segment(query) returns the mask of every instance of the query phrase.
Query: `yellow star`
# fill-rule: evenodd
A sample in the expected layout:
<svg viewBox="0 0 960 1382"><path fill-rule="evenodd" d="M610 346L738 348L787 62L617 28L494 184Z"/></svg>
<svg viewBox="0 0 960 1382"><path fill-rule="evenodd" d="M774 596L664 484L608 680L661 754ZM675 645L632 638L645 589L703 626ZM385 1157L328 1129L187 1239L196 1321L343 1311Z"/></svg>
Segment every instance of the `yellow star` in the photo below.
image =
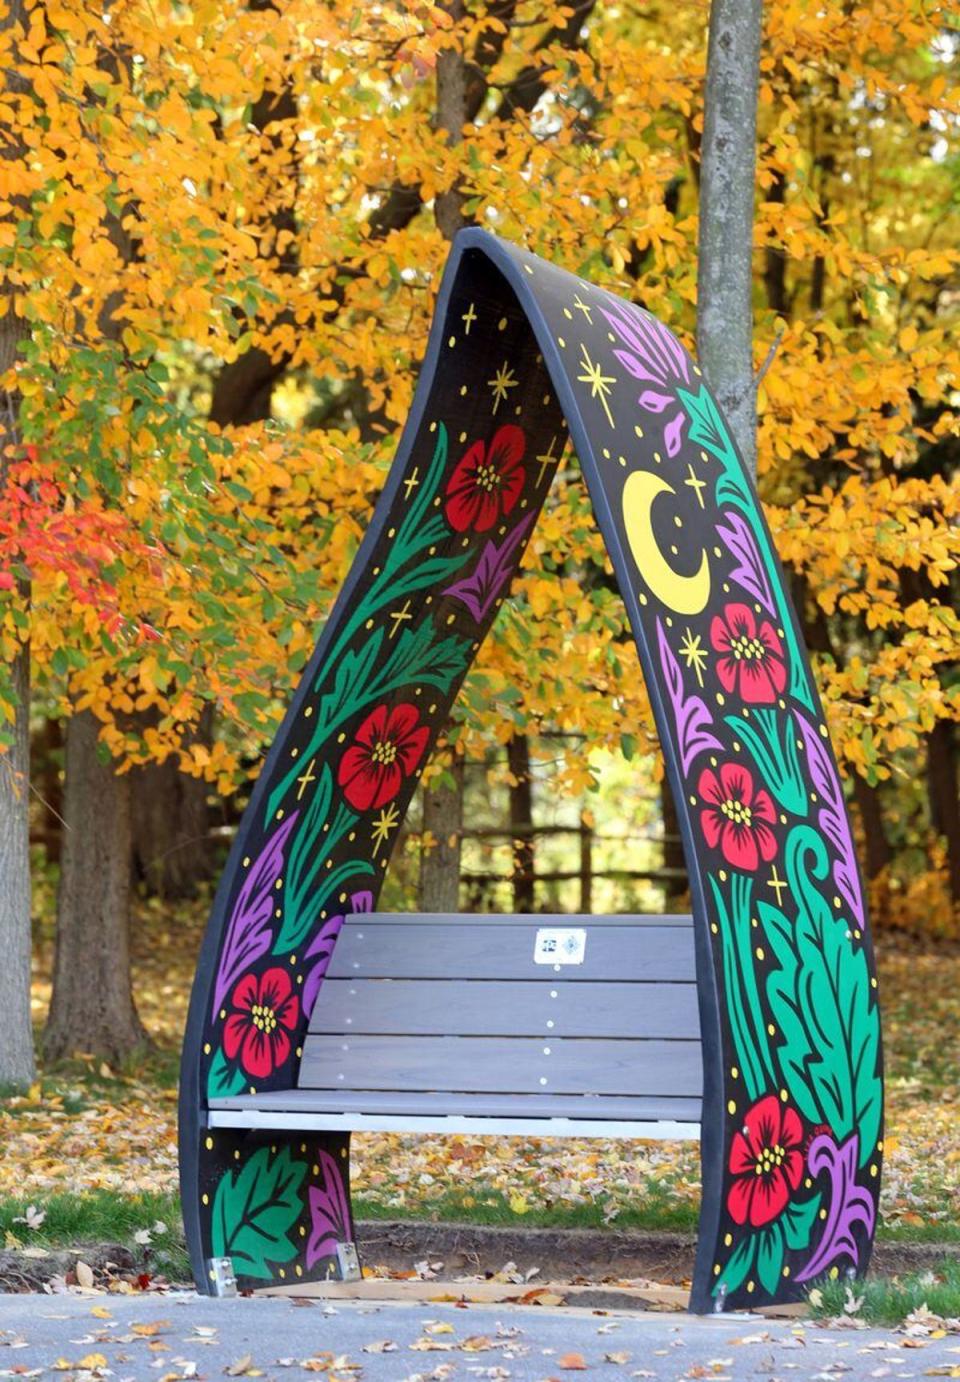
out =
<svg viewBox="0 0 960 1382"><path fill-rule="evenodd" d="M393 621L393 627L390 632L389 636L390 640L394 637L404 621L410 620L414 617L410 611L411 600L407 599L402 609L390 613L389 618Z"/></svg>
<svg viewBox="0 0 960 1382"><path fill-rule="evenodd" d="M418 466L415 466L411 474L402 482L406 491L405 498L408 502L413 489L420 485L420 481L418 475Z"/></svg>
<svg viewBox="0 0 960 1382"><path fill-rule="evenodd" d="M508 398L508 390L517 386L519 381L513 376L513 371L505 360L494 378L487 381L494 394L493 413L496 414L500 403Z"/></svg>
<svg viewBox="0 0 960 1382"><path fill-rule="evenodd" d="M685 631L684 638L679 650L686 663L688 669L692 666L695 671L700 687L704 687L702 670L707 661L708 654L702 645L700 634L694 635L688 627Z"/></svg>
<svg viewBox="0 0 960 1382"><path fill-rule="evenodd" d="M580 310L584 315L589 323L592 324L592 318L590 314L593 309L587 304L581 301L579 294L576 294L574 302L574 306L575 310Z"/></svg>
<svg viewBox="0 0 960 1382"><path fill-rule="evenodd" d="M400 819L399 812L393 803L387 808L381 809L379 817L374 823L372 837L374 843L373 852L375 858L378 853L380 846L389 840L390 833L397 825Z"/></svg>
<svg viewBox="0 0 960 1382"><path fill-rule="evenodd" d="M776 866L774 866L770 877L767 884L776 891L777 901L777 906L782 907L781 892L788 888L788 883L779 877Z"/></svg>
<svg viewBox="0 0 960 1382"><path fill-rule="evenodd" d="M578 381L591 385L591 399L599 398L611 427L615 426L606 397L611 393L610 385L616 382L616 378L612 376L604 376L600 364L593 364L586 346L581 344L585 373L577 376Z"/></svg>
<svg viewBox="0 0 960 1382"><path fill-rule="evenodd" d="M468 336L473 322L477 320L477 314L475 310L475 304L471 302L466 313L462 314L461 320L465 323L465 335Z"/></svg>

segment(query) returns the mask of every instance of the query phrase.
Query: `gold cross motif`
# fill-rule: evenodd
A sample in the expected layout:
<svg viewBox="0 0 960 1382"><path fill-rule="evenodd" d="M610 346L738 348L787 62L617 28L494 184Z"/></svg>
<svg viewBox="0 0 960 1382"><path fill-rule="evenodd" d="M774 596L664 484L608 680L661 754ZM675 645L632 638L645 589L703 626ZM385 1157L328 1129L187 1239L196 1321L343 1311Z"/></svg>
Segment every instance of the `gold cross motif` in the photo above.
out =
<svg viewBox="0 0 960 1382"><path fill-rule="evenodd" d="M402 623L406 620L410 620L414 617L410 612L410 608L411 600L407 599L402 609L391 613L389 617L393 622L393 627L390 632L389 637L391 639L395 636Z"/></svg>
<svg viewBox="0 0 960 1382"><path fill-rule="evenodd" d="M403 482L406 491L405 500L409 501L412 490L418 486L420 482L418 478L418 466L415 466L411 474Z"/></svg>
<svg viewBox="0 0 960 1382"><path fill-rule="evenodd" d="M767 884L776 891L777 897L777 907L782 906L781 897L781 891L789 886L787 882L779 877L775 864Z"/></svg>
<svg viewBox="0 0 960 1382"><path fill-rule="evenodd" d="M316 762L315 756L310 762L305 773L298 778L299 788L296 800L300 801L308 785L316 780L313 770Z"/></svg>
<svg viewBox="0 0 960 1382"><path fill-rule="evenodd" d="M471 302L466 313L462 314L461 320L465 323L465 334L469 335L471 326L477 319L477 314L475 310L475 304Z"/></svg>
<svg viewBox="0 0 960 1382"><path fill-rule="evenodd" d="M707 482L702 480L697 476L691 463L688 463L688 470L689 478L684 481L684 484L693 488L698 502L702 510L705 506L701 491L707 487Z"/></svg>
<svg viewBox="0 0 960 1382"><path fill-rule="evenodd" d="M554 446L557 439L553 435L548 451L537 456L536 459L539 463L540 469L537 480L537 485L542 484L546 470L553 465L559 460L559 456L554 454Z"/></svg>
<svg viewBox="0 0 960 1382"><path fill-rule="evenodd" d="M575 310L580 310L584 315L589 323L592 325L592 319L591 315L592 308L587 304L581 301L579 294L576 294L574 302L574 306Z"/></svg>
<svg viewBox="0 0 960 1382"><path fill-rule="evenodd" d="M700 687L703 687L703 669L708 659L708 655L702 644L701 634L693 634L692 630L688 627L685 631L684 637L679 650L686 663L687 668L693 667Z"/></svg>

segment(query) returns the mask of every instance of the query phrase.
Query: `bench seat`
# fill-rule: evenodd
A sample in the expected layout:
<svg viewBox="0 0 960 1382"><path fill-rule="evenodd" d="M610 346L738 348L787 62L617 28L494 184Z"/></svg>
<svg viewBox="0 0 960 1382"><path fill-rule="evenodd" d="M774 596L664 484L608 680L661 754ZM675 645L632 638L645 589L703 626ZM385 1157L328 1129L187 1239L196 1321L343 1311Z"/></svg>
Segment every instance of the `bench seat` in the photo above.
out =
<svg viewBox="0 0 960 1382"><path fill-rule="evenodd" d="M295 1089L247 1094L210 1101L208 1126L250 1129L407 1131L595 1137L694 1138L699 1135L702 1066L691 917L447 916L360 914L345 921L312 1014Z"/></svg>

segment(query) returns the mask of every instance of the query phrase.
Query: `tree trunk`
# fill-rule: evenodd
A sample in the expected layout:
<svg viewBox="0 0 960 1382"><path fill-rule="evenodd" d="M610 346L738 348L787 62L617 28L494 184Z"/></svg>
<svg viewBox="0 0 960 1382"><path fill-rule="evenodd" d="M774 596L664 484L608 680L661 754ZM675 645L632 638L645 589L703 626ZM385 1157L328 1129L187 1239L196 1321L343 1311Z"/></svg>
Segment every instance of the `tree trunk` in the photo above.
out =
<svg viewBox="0 0 960 1382"><path fill-rule="evenodd" d="M30 646L24 646L15 658L9 672L16 703L11 745L0 761L0 944L3 956L0 977L0 1086L15 1089L28 1087L35 1075L30 1003L31 951L31 890L29 844L29 776ZM15 364L22 327L12 308L13 287L6 281L0 287L6 311L0 318L0 381L4 381ZM18 398L6 388L0 388L0 480L5 484L9 452L19 444ZM23 0L9 0L0 18L0 32L8 31L23 20ZM7 161L22 156L22 148L9 138L0 157ZM14 71L7 75L7 88L23 88L22 79Z"/></svg>
<svg viewBox="0 0 960 1382"><path fill-rule="evenodd" d="M535 860L533 830L533 800L528 737L516 733L507 744L508 765L513 780L509 792L511 830L513 831L513 905L515 913L532 913L535 909Z"/></svg>
<svg viewBox="0 0 960 1382"><path fill-rule="evenodd" d="M467 72L458 34L456 47L445 48L438 56L436 68L437 100L436 125L446 133L448 146L453 147L460 144L467 111ZM435 217L437 226L448 242L465 223L462 209L463 197L458 181L452 186L438 193L435 202ZM455 24L462 20L465 13L464 0L448 0L444 7Z"/></svg>
<svg viewBox="0 0 960 1382"><path fill-rule="evenodd" d="M712 0L705 93L705 116L701 155L697 340L700 365L728 420L750 473L756 475L756 394L752 350L752 264L758 75L762 21L762 0Z"/></svg>
<svg viewBox="0 0 960 1382"><path fill-rule="evenodd" d="M956 727L952 721L940 719L927 736L927 772L931 819L934 831L946 839L951 897L954 905L960 905L960 782L958 778L958 761Z"/></svg>
<svg viewBox="0 0 960 1382"><path fill-rule="evenodd" d="M0 761L0 944L4 958L0 970L0 1085L4 1089L25 1089L35 1076L30 997L31 961L31 893L28 816L29 790L29 649L25 649L16 657L11 672L17 702L12 744Z"/></svg>
<svg viewBox="0 0 960 1382"><path fill-rule="evenodd" d="M45 1056L56 1060L79 1050L120 1062L145 1044L146 1036L132 998L128 935L131 837L130 775L117 775L111 762L101 762L98 751L100 726L91 711L75 713L67 723L64 807L65 826L59 894L53 996L43 1043Z"/></svg>
<svg viewBox="0 0 960 1382"><path fill-rule="evenodd" d="M441 784L423 791L423 833L433 838L432 848L421 847L418 893L418 905L421 912L457 913L460 909L459 894L462 836L464 767L462 758L456 757L450 770L453 780L453 787Z"/></svg>
<svg viewBox="0 0 960 1382"><path fill-rule="evenodd" d="M144 882L149 893L171 900L195 897L199 884L213 876L214 852L211 846L208 801L208 784L181 771L173 757L160 764L147 764L131 773L132 848L135 876ZM213 734L213 709L210 705L203 710L198 730L190 741L211 745Z"/></svg>

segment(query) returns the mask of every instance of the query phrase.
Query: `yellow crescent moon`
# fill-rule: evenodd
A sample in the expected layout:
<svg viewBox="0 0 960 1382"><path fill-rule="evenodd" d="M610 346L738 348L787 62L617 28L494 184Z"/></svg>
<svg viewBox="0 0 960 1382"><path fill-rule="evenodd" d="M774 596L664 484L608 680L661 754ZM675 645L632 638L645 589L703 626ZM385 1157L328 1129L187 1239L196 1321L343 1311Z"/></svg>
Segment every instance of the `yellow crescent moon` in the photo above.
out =
<svg viewBox="0 0 960 1382"><path fill-rule="evenodd" d="M622 494L622 510L628 540L633 558L644 581L656 598L672 611L684 615L694 615L705 609L710 593L710 573L707 555L704 550L699 568L692 576L681 575L668 563L657 541L652 525L652 508L655 500L664 493L675 494L675 490L657 474L645 471L634 471L628 477Z"/></svg>

